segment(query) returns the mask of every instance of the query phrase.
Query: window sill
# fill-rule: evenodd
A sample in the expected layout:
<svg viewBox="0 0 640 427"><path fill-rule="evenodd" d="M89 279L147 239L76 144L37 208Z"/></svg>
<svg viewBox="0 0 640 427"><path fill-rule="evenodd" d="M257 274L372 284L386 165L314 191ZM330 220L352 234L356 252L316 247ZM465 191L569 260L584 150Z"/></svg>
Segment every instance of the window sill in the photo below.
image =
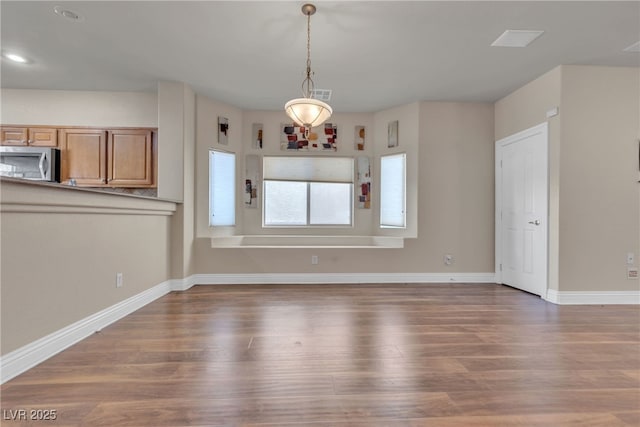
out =
<svg viewBox="0 0 640 427"><path fill-rule="evenodd" d="M314 236L292 235L241 235L239 236L233 236L217 237L211 238L211 247L214 248L378 248L382 249L387 248L404 248L404 237L376 236Z"/></svg>

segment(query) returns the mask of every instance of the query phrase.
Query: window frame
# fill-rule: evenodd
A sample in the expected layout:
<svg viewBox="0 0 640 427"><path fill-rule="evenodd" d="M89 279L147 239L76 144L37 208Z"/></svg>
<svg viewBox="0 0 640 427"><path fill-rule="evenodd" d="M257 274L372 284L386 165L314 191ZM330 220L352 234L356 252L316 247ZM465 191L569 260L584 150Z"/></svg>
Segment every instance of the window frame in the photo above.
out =
<svg viewBox="0 0 640 427"><path fill-rule="evenodd" d="M270 179L265 176L263 166L262 187L262 228L269 229L277 228L306 229L351 228L355 227L355 200L354 202L355 180L355 158L350 156L342 156L341 159L348 159L351 167L349 182L343 181L332 181L309 179ZM267 212L266 205L268 197L268 193L267 188L268 182L296 182L306 184L306 213L305 224L267 224L266 219ZM311 224L311 183L328 184L348 184L349 188L349 224ZM268 158L278 158L283 159L302 158L297 156L263 156L263 162ZM332 159L331 157L317 156L306 156L303 158L312 160L319 159Z"/></svg>
<svg viewBox="0 0 640 427"><path fill-rule="evenodd" d="M237 173L237 158L236 153L215 149L209 149L209 178L208 223L209 227L235 227L237 223L237 209L236 205L237 201L236 191ZM226 190L231 201L229 208L231 211L230 215L225 216L233 220L229 222L219 223L214 223L214 197L215 199L214 192L216 187L213 181L215 178L213 165L216 154L217 153L223 156L231 156L233 160L231 175L231 182Z"/></svg>
<svg viewBox="0 0 640 427"><path fill-rule="evenodd" d="M379 204L380 204L379 219L379 227L383 229L407 229L407 156L405 152L401 152L399 153L395 153L383 155L380 156L380 189L379 193L380 197ZM402 225L392 224L387 224L383 222L383 215L385 203L384 196L385 198L384 190L385 192L384 179L385 181L383 162L385 158L392 158L395 157L401 157L402 161L402 173L403 171L402 180L402 206L401 210L402 218Z"/></svg>

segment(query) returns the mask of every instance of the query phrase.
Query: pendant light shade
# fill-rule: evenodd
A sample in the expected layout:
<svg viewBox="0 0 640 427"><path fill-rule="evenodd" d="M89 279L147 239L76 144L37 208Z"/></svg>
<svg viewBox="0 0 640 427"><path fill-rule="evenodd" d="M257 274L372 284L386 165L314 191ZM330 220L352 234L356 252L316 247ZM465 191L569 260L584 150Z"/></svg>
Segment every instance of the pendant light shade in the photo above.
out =
<svg viewBox="0 0 640 427"><path fill-rule="evenodd" d="M302 13L307 16L307 58L306 77L302 84L303 97L291 100L285 104L285 112L293 121L307 128L316 127L322 124L332 116L332 108L326 103L311 97L314 87L314 83L311 78L310 47L310 16L316 12L316 7L311 4L306 4L302 6Z"/></svg>
<svg viewBox="0 0 640 427"><path fill-rule="evenodd" d="M319 126L329 119L332 114L332 108L324 102L313 98L298 98L290 101L285 104L285 111L290 118L297 123L309 128Z"/></svg>

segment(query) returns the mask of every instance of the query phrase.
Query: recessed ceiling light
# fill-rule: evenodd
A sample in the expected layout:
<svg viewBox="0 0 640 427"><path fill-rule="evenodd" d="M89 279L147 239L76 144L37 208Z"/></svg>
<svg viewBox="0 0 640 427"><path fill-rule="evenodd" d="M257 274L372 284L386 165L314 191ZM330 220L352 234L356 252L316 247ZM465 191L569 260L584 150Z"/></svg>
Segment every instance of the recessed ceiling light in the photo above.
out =
<svg viewBox="0 0 640 427"><path fill-rule="evenodd" d="M78 22L83 20L84 18L79 14L71 10L63 8L62 6L57 6L54 8L54 12L60 16L61 16L71 21L73 21Z"/></svg>
<svg viewBox="0 0 640 427"><path fill-rule="evenodd" d="M542 35L545 31L537 30L507 30L490 45L496 47L525 47Z"/></svg>
<svg viewBox="0 0 640 427"><path fill-rule="evenodd" d="M624 49L624 51L629 52L640 52L640 41L639 41Z"/></svg>
<svg viewBox="0 0 640 427"><path fill-rule="evenodd" d="M13 53L5 53L3 56L8 59L15 62L20 63L27 63L28 61L26 58L20 55Z"/></svg>

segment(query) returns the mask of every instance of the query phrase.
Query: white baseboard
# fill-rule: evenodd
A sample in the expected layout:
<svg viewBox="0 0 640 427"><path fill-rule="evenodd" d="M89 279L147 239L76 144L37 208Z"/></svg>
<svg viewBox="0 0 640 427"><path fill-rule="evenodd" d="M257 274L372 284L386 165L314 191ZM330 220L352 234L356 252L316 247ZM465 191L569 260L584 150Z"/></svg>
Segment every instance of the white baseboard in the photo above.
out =
<svg viewBox="0 0 640 427"><path fill-rule="evenodd" d="M561 305L614 305L625 304L636 305L640 304L640 291L560 291L549 289L545 299L550 302Z"/></svg>
<svg viewBox="0 0 640 427"><path fill-rule="evenodd" d="M185 291L189 289L197 283L195 280L196 275L192 275L183 279L176 279L170 280L171 291Z"/></svg>
<svg viewBox="0 0 640 427"><path fill-rule="evenodd" d="M230 284L347 284L370 283L495 283L495 273L489 273L368 273L303 273L269 274L197 274L187 278L194 284L207 285Z"/></svg>
<svg viewBox="0 0 640 427"><path fill-rule="evenodd" d="M172 290L175 281L166 281L149 289L61 329L7 354L0 358L0 377L1 383L6 382L74 344L153 301L168 293Z"/></svg>

